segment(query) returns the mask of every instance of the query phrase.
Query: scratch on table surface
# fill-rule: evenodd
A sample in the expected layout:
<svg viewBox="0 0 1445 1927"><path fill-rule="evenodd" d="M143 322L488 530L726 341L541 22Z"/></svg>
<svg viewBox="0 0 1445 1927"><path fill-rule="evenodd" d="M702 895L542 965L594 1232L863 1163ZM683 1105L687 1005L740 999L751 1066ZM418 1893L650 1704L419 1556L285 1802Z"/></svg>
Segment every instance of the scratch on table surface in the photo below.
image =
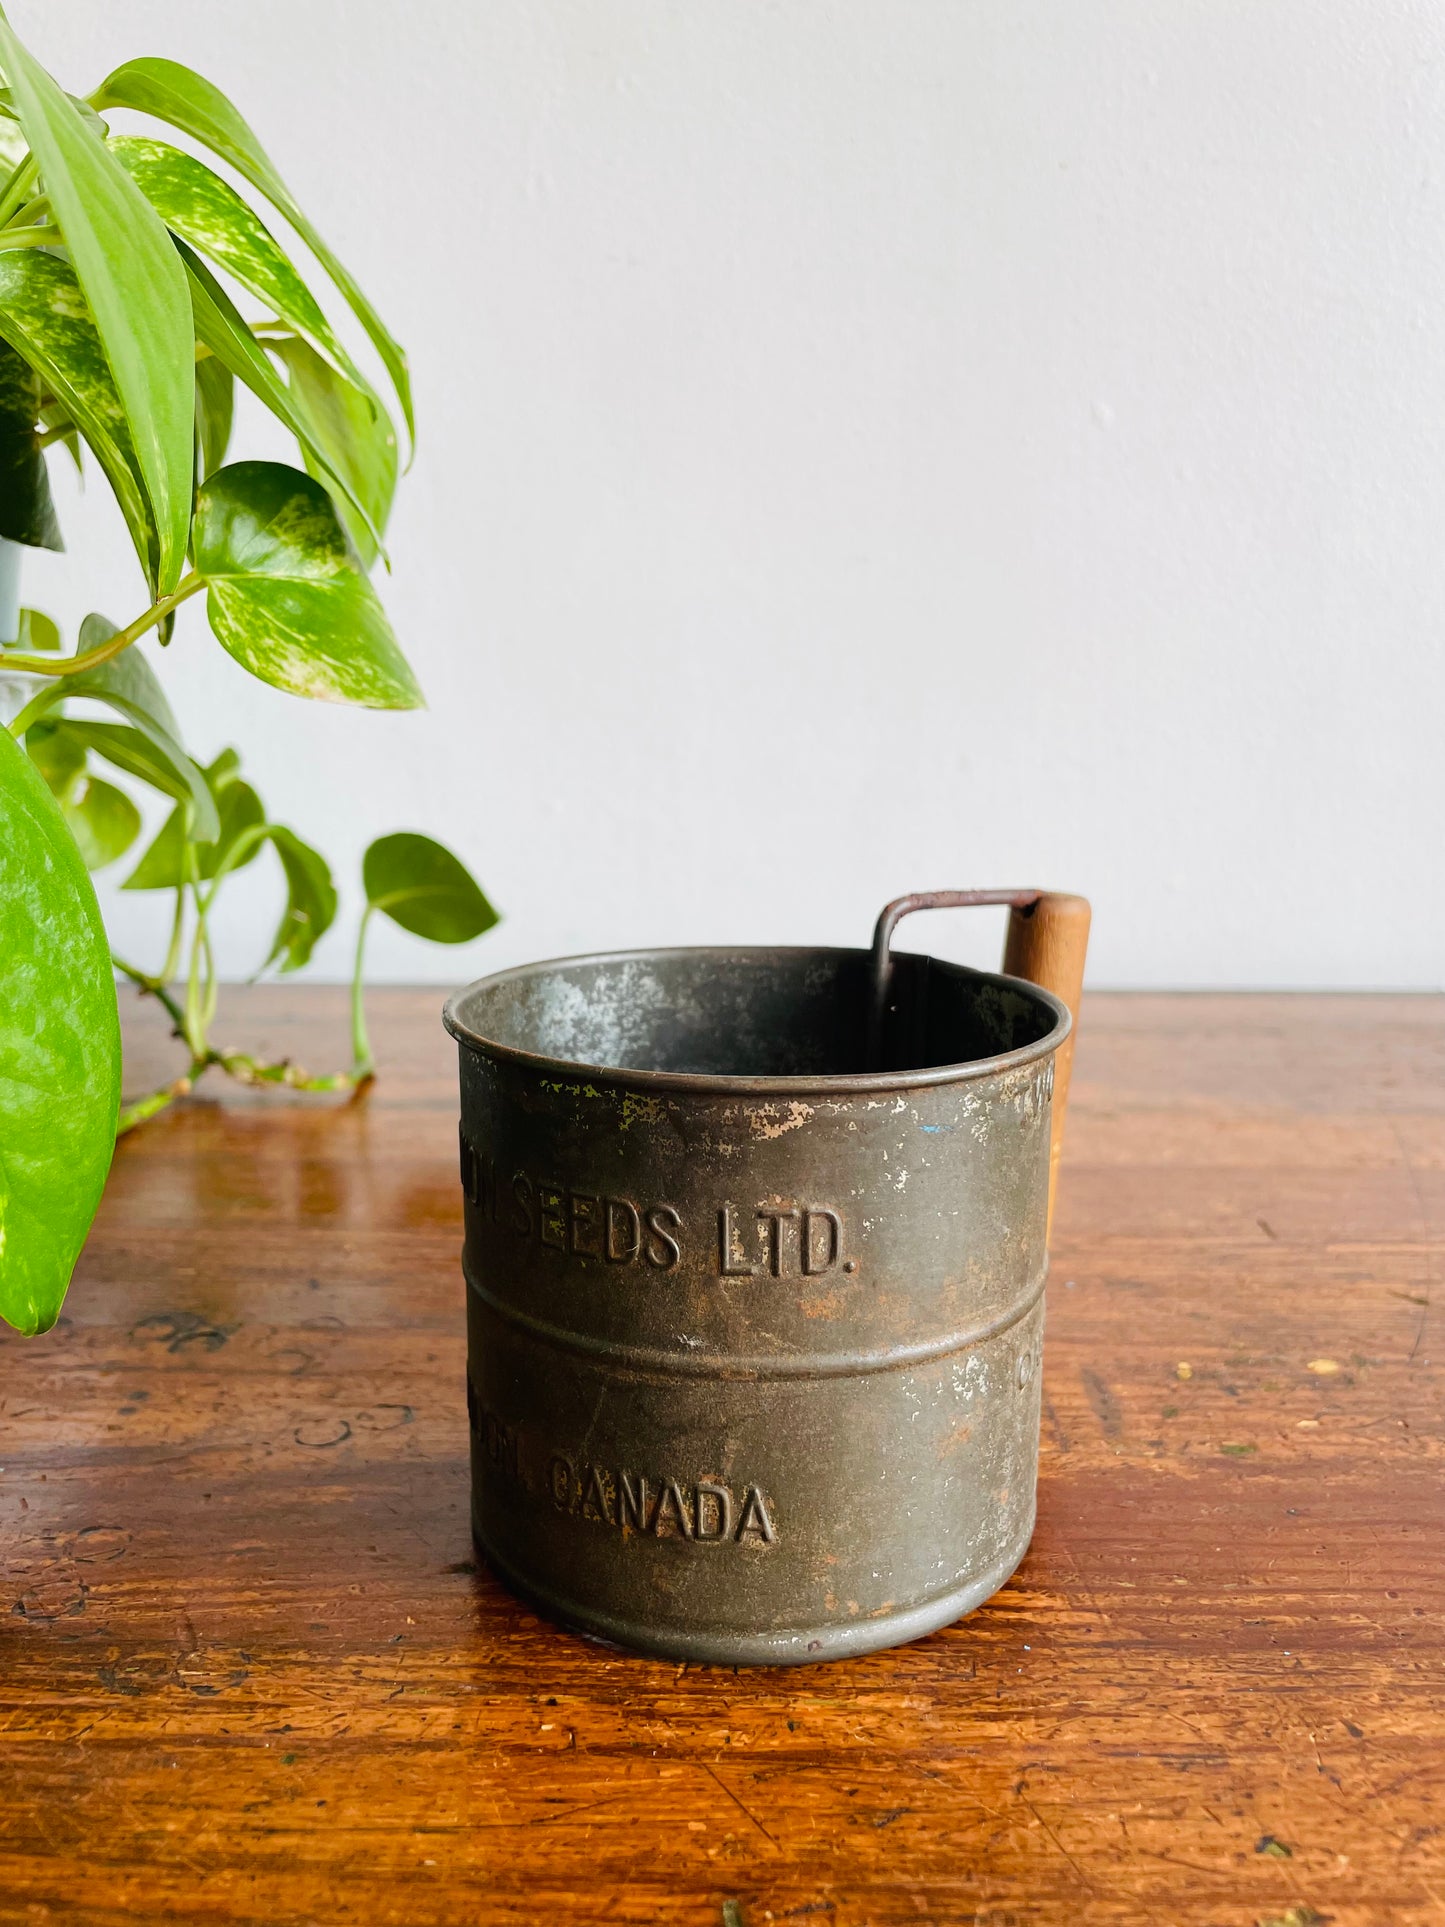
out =
<svg viewBox="0 0 1445 1927"><path fill-rule="evenodd" d="M633 1797L631 1790L627 1789L615 1794L569 1807L559 1813L537 1815L525 1823L529 1827L543 1826L574 1818L578 1815L616 1804L621 1801Z"/></svg>
<svg viewBox="0 0 1445 1927"><path fill-rule="evenodd" d="M1067 1455L1070 1451L1070 1442L1059 1419L1051 1398L1046 1395L1043 1401L1043 1408L1055 1436L1055 1440L1060 1454Z"/></svg>
<svg viewBox="0 0 1445 1927"><path fill-rule="evenodd" d="M1086 1366L1080 1368L1080 1374L1088 1400L1099 1422L1105 1438L1112 1443L1121 1437L1123 1428L1122 1415L1117 1397L1112 1389L1098 1372Z"/></svg>
<svg viewBox="0 0 1445 1927"><path fill-rule="evenodd" d="M1068 1862L1086 1888L1095 1892L1095 1884L1080 1866L1036 1808L1027 1798L1021 1796L1021 1803L1032 1814L1047 1837L1058 1851Z"/></svg>
<svg viewBox="0 0 1445 1927"><path fill-rule="evenodd" d="M1163 1851L1138 1844L1129 1833L1126 1817L1121 1813L1117 1819L1131 1852L1139 1858L1161 1862L1182 1867L1205 1876L1217 1879L1227 1877L1228 1870L1217 1866L1211 1866L1183 1859ZM1217 1817L1211 1812L1209 1816L1219 1824Z"/></svg>
<svg viewBox="0 0 1445 1927"><path fill-rule="evenodd" d="M776 1838L737 1794L730 1789L707 1761L699 1762L703 1769L726 1796L739 1808L755 1828L776 1848L779 1844Z"/></svg>

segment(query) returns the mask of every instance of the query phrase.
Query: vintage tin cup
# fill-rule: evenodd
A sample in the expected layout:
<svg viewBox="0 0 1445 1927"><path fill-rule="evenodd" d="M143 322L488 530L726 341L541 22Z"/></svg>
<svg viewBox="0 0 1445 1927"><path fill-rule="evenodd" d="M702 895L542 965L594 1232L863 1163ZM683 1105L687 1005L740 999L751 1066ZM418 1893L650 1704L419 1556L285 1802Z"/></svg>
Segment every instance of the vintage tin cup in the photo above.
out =
<svg viewBox="0 0 1445 1927"><path fill-rule="evenodd" d="M879 949L691 949L578 957L501 972L462 991L445 1008L460 1060L474 1534L486 1561L512 1589L566 1624L649 1653L717 1663L792 1663L835 1658L907 1641L968 1613L1006 1581L1027 1548L1034 1522L1054 1063L1071 1027L1066 1004L1038 985L912 955L888 956L886 932Z"/></svg>

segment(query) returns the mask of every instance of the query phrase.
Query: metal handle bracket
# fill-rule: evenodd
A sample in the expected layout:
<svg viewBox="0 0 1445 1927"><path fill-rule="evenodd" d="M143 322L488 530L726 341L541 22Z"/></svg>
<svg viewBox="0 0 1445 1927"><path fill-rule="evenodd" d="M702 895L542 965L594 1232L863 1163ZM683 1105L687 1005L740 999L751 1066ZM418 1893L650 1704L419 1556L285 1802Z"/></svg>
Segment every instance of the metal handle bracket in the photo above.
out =
<svg viewBox="0 0 1445 1927"><path fill-rule="evenodd" d="M892 974L891 940L903 917L922 910L992 906L1026 910L1037 904L1045 893L1037 889L988 889L980 890L948 890L914 893L891 901L880 914L875 927L870 970L870 995L868 1033L868 1062L870 1069L878 1065Z"/></svg>

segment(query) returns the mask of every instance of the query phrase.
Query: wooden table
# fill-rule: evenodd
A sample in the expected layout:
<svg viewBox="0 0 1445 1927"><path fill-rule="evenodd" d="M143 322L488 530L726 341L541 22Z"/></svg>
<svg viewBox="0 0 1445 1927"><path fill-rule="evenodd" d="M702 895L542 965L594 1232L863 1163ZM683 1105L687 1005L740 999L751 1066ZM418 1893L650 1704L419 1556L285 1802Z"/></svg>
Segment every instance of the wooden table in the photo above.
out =
<svg viewBox="0 0 1445 1927"><path fill-rule="evenodd" d="M1085 1011L1050 1287L1039 1531L1016 1580L967 1622L890 1655L788 1672L708 1670L629 1658L542 1624L475 1565L469 1540L453 1062L432 991L375 997L382 1080L364 1105L217 1090L127 1139L62 1323L46 1340L3 1340L0 1921L233 1922L475 1927L617 1922L713 1927L1102 1923L1402 1927L1445 1922L1445 1528L1440 1267L1445 1260L1445 1001L1417 998L1095 997ZM291 989L234 994L229 1028L320 1067L343 1050L342 993ZM134 1023L134 1081L161 1077L169 1058L159 1025Z"/></svg>

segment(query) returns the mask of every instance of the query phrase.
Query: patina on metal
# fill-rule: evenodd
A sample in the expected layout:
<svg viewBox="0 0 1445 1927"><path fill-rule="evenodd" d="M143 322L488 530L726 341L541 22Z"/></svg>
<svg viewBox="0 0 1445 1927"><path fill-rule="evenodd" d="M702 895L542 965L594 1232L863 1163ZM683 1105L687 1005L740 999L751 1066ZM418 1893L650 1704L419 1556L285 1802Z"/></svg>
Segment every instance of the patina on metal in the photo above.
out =
<svg viewBox="0 0 1445 1927"><path fill-rule="evenodd" d="M1030 983L887 948L904 900L883 916L878 949L691 949L597 955L528 966L481 980L448 1003L444 1020L459 1044L474 1530L481 1552L505 1582L559 1620L627 1646L680 1659L732 1664L818 1661L896 1644L953 1621L995 1592L1023 1557L1034 1521L1054 1061L1071 1019L1060 999ZM986 900L1032 903L1036 892L986 894Z"/></svg>

